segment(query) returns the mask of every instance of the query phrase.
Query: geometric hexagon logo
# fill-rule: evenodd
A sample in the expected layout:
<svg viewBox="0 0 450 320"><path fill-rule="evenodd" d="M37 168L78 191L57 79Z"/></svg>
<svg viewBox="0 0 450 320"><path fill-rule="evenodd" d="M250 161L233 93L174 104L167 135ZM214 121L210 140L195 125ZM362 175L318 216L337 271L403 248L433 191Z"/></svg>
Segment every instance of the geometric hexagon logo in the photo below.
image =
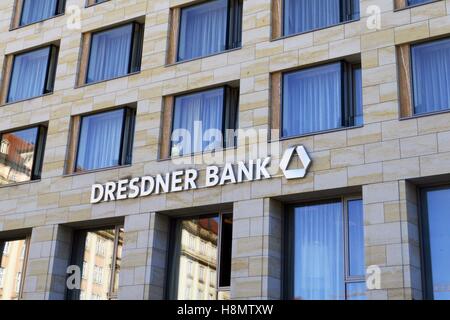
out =
<svg viewBox="0 0 450 320"><path fill-rule="evenodd" d="M286 150L280 163L280 168L285 176L287 180L304 178L305 177L310 166L312 162L306 150L303 146L298 146L296 147L292 147ZM289 164L295 155L295 154L299 157L300 161L304 168L296 169L292 169L288 170Z"/></svg>

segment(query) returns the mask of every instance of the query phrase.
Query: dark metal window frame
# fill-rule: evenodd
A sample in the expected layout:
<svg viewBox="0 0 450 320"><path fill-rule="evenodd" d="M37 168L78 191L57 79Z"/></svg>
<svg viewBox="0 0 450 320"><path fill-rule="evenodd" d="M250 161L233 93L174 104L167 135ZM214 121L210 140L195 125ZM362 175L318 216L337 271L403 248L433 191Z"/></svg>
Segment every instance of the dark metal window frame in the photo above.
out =
<svg viewBox="0 0 450 320"><path fill-rule="evenodd" d="M344 60L334 62L321 64L310 67L284 72L282 73L281 82L281 87L280 94L281 92L280 105L280 121L279 125L281 133L280 135L282 139L292 138L300 136L304 136L313 134L317 134L339 129L355 127L356 109L356 83L354 75L355 69L361 69L361 64L348 62ZM284 135L284 125L283 121L284 107L284 99L285 77L288 75L307 70L334 64L339 63L341 64L341 120L341 126L336 128L328 128L328 129L297 134Z"/></svg>
<svg viewBox="0 0 450 320"><path fill-rule="evenodd" d="M74 172L78 173L81 172L87 172L127 165L132 164L132 155L134 140L136 115L136 111L134 108L126 106L121 108L92 113L80 116L80 122L79 131L77 135L77 144L75 157L74 162ZM121 138L120 145L121 145L119 153L119 163L111 167L91 169L89 170L78 170L78 159L81 140L81 133L83 129L83 120L92 116L118 111L119 110L123 110L122 119Z"/></svg>
<svg viewBox="0 0 450 320"><path fill-rule="evenodd" d="M228 50L235 49L241 47L242 43L242 35L243 13L243 0L228 0L227 9L227 13L226 34L224 46L224 50L209 54L205 56L193 57L186 59L181 59L179 53L180 51L182 22L183 12L184 9L192 8L198 6L200 6L210 1L205 0L199 3L189 5L185 6L180 9L179 21L177 33L178 38L176 44L177 42L176 55L176 62L190 61L190 60L202 58L224 52Z"/></svg>
<svg viewBox="0 0 450 320"><path fill-rule="evenodd" d="M285 257L282 270L283 274L282 279L283 279L282 292L284 299L293 299L294 297L293 293L294 257L295 255L294 250L295 220L294 216L296 208L303 206L331 203L341 203L342 207L342 211L343 227L342 231L343 235L343 242L344 252L341 253L344 255L344 271L343 275L345 295L347 300L347 284L366 283L365 275L361 276L352 276L350 273L349 235L349 227L348 202L358 200L362 201L362 197L357 195L350 196L334 197L328 199L300 202L289 204L286 208L286 212L287 212L284 224L284 234L283 239L284 247L283 252Z"/></svg>
<svg viewBox="0 0 450 320"><path fill-rule="evenodd" d="M13 57L13 61L11 70L11 74L9 76L9 80L8 91L6 99L6 103L14 103L38 97L53 92L54 88L56 72L58 56L59 52L59 47L53 44L51 45L45 46L15 54ZM22 55L27 54L44 49L45 48L49 48L46 69L46 73L44 83L44 90L40 94L40 95L29 97L23 99L12 101L10 99L11 84L11 80L13 76L16 62L16 58Z"/></svg>
<svg viewBox="0 0 450 320"><path fill-rule="evenodd" d="M0 133L0 143L3 139L3 135L8 134L13 134L16 132L37 128L37 135L35 143L35 146L33 154L33 163L31 171L31 176L29 181L38 180L41 178L42 168L45 149L47 130L47 126L41 124L39 125L31 126L18 129L11 130ZM15 184L14 182L6 185Z"/></svg>
<svg viewBox="0 0 450 320"><path fill-rule="evenodd" d="M198 215L179 216L171 219L170 223L169 238L169 248L166 261L166 270L168 270L166 275L165 298L171 300L178 300L178 286L180 266L179 265L179 253L177 253L175 249L177 245L181 245L181 233L178 227L178 221L197 219L205 219L217 217L219 218L218 232L217 251L216 259L217 265L215 277L216 289L216 295L220 292L226 292L231 290L231 287L220 286L221 262L222 236L223 217L227 215L231 215L234 224L234 217L232 209L229 210L220 210L215 213L209 213Z"/></svg>
<svg viewBox="0 0 450 320"><path fill-rule="evenodd" d="M89 49L87 67L86 73L84 81L85 84L93 84L106 81L115 79L119 77L123 77L136 72L139 72L141 68L142 58L144 28L144 24L134 21L135 22L130 22L109 28L93 32L89 40ZM128 69L126 74L121 75L111 78L102 79L94 81L89 81L89 72L91 65L91 59L93 54L96 54L92 50L92 46L94 39L95 35L113 30L117 28L123 27L128 25L132 25L131 38L130 50L130 54L128 64Z"/></svg>
<svg viewBox="0 0 450 320"><path fill-rule="evenodd" d="M81 228L74 231L72 237L72 244L70 260L70 264L79 266L81 271L80 275L82 280L83 262L82 260L80 265L77 261L77 254L79 250L85 251L85 242L82 249L77 245L81 245L81 240L80 233L89 232L95 232L110 229L114 229L115 231L114 247L113 251L113 258L112 256L113 263L111 267L111 270L109 282L109 286L108 299L113 300L117 298L118 292L114 292L114 283L116 275L116 266L118 249L119 239L120 230L124 228L124 224L112 224L114 225L109 225L92 228ZM66 287L65 294L66 300L79 300L81 291L81 289L76 289L70 290Z"/></svg>

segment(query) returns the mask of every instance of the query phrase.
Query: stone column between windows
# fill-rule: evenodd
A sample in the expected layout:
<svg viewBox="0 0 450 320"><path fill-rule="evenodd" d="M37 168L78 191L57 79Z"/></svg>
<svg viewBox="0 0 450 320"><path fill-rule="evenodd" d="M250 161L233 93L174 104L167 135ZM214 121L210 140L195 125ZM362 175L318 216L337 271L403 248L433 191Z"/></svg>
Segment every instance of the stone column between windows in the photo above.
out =
<svg viewBox="0 0 450 320"><path fill-rule="evenodd" d="M233 219L232 261L231 280L231 299L281 299L282 240L282 218L283 214L282 203L268 198L236 202L234 205Z"/></svg>
<svg viewBox="0 0 450 320"><path fill-rule="evenodd" d="M23 299L28 300L62 300L65 298L66 286L66 270L70 260L70 256L72 233L70 229L66 227L57 225L44 226L33 228L30 241L28 258L24 281Z"/></svg>
<svg viewBox="0 0 450 320"><path fill-rule="evenodd" d="M380 285L378 289L368 290L368 298L375 300L399 300L422 299L421 273L418 211L418 204L415 185L407 181L396 181L367 185L363 187L364 206L366 267L377 266L381 272ZM368 280L369 284L374 282Z"/></svg>
<svg viewBox="0 0 450 320"><path fill-rule="evenodd" d="M165 291L166 264L168 245L169 221L168 217L157 213L145 213L125 217L124 232L124 244L122 258L122 263L119 278L119 300L159 300L164 299Z"/></svg>

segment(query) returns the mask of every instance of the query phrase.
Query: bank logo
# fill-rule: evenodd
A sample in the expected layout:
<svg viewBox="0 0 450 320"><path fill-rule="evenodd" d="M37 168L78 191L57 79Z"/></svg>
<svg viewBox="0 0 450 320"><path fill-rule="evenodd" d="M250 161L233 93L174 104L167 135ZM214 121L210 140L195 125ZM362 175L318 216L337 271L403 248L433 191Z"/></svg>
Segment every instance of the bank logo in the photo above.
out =
<svg viewBox="0 0 450 320"><path fill-rule="evenodd" d="M311 160L306 150L303 146L298 146L296 147L292 147L286 150L280 163L280 168L285 176L287 180L304 178L306 175L309 168L311 164ZM296 154L298 156L303 168L295 169L287 169Z"/></svg>

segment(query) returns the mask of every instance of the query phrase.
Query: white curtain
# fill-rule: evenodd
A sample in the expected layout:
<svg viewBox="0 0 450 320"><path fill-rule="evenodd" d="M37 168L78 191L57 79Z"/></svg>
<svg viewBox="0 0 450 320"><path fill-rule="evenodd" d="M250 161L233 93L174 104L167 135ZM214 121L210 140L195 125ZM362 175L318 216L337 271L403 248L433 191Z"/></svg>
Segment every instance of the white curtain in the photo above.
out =
<svg viewBox="0 0 450 320"><path fill-rule="evenodd" d="M13 102L41 95L44 93L45 85L45 81L50 51L50 47L45 47L47 48L40 49L15 56L8 98L8 102Z"/></svg>
<svg viewBox="0 0 450 320"><path fill-rule="evenodd" d="M227 0L214 0L203 4L187 8L182 10L181 24L178 56L179 60L185 60L207 55L222 51L226 49L227 19Z"/></svg>
<svg viewBox="0 0 450 320"><path fill-rule="evenodd" d="M304 206L295 209L294 264L294 299L305 300L333 300L345 298L344 274L343 224L342 209L342 202L336 202Z"/></svg>
<svg viewBox="0 0 450 320"><path fill-rule="evenodd" d="M77 161L77 171L91 170L116 166L120 164L120 156L122 131L123 124L124 110L119 110L86 117L84 117L82 122Z"/></svg>
<svg viewBox="0 0 450 320"><path fill-rule="evenodd" d="M129 66L131 50L133 25L129 24L124 26L98 33L93 35L90 56L87 83L94 82L110 79L127 74L129 71Z"/></svg>
<svg viewBox="0 0 450 320"><path fill-rule="evenodd" d="M58 0L25 0L23 6L21 20L21 25L24 25L44 20L53 16L56 12L56 7Z"/></svg>
<svg viewBox="0 0 450 320"><path fill-rule="evenodd" d="M414 96L415 113L418 114L443 110L450 108L450 39L443 40L412 46Z"/></svg>
<svg viewBox="0 0 450 320"><path fill-rule="evenodd" d="M289 73L285 75L283 87L283 137L305 134L330 129L338 128L342 126L341 76L341 63L335 63L328 65L322 66L299 71L294 73Z"/></svg>
<svg viewBox="0 0 450 320"><path fill-rule="evenodd" d="M284 0L284 34L286 35L304 32L336 24L340 22L341 16L341 9L340 0Z"/></svg>
<svg viewBox="0 0 450 320"><path fill-rule="evenodd" d="M217 148L223 145L222 139L217 141L215 136L209 129L216 129L222 132L223 124L223 116L224 88L212 90L179 97L176 98L173 127L174 133L172 137L173 146L172 150L176 150L179 155L184 155L192 153L204 151L207 146L213 145ZM183 134L184 129L187 134Z"/></svg>

